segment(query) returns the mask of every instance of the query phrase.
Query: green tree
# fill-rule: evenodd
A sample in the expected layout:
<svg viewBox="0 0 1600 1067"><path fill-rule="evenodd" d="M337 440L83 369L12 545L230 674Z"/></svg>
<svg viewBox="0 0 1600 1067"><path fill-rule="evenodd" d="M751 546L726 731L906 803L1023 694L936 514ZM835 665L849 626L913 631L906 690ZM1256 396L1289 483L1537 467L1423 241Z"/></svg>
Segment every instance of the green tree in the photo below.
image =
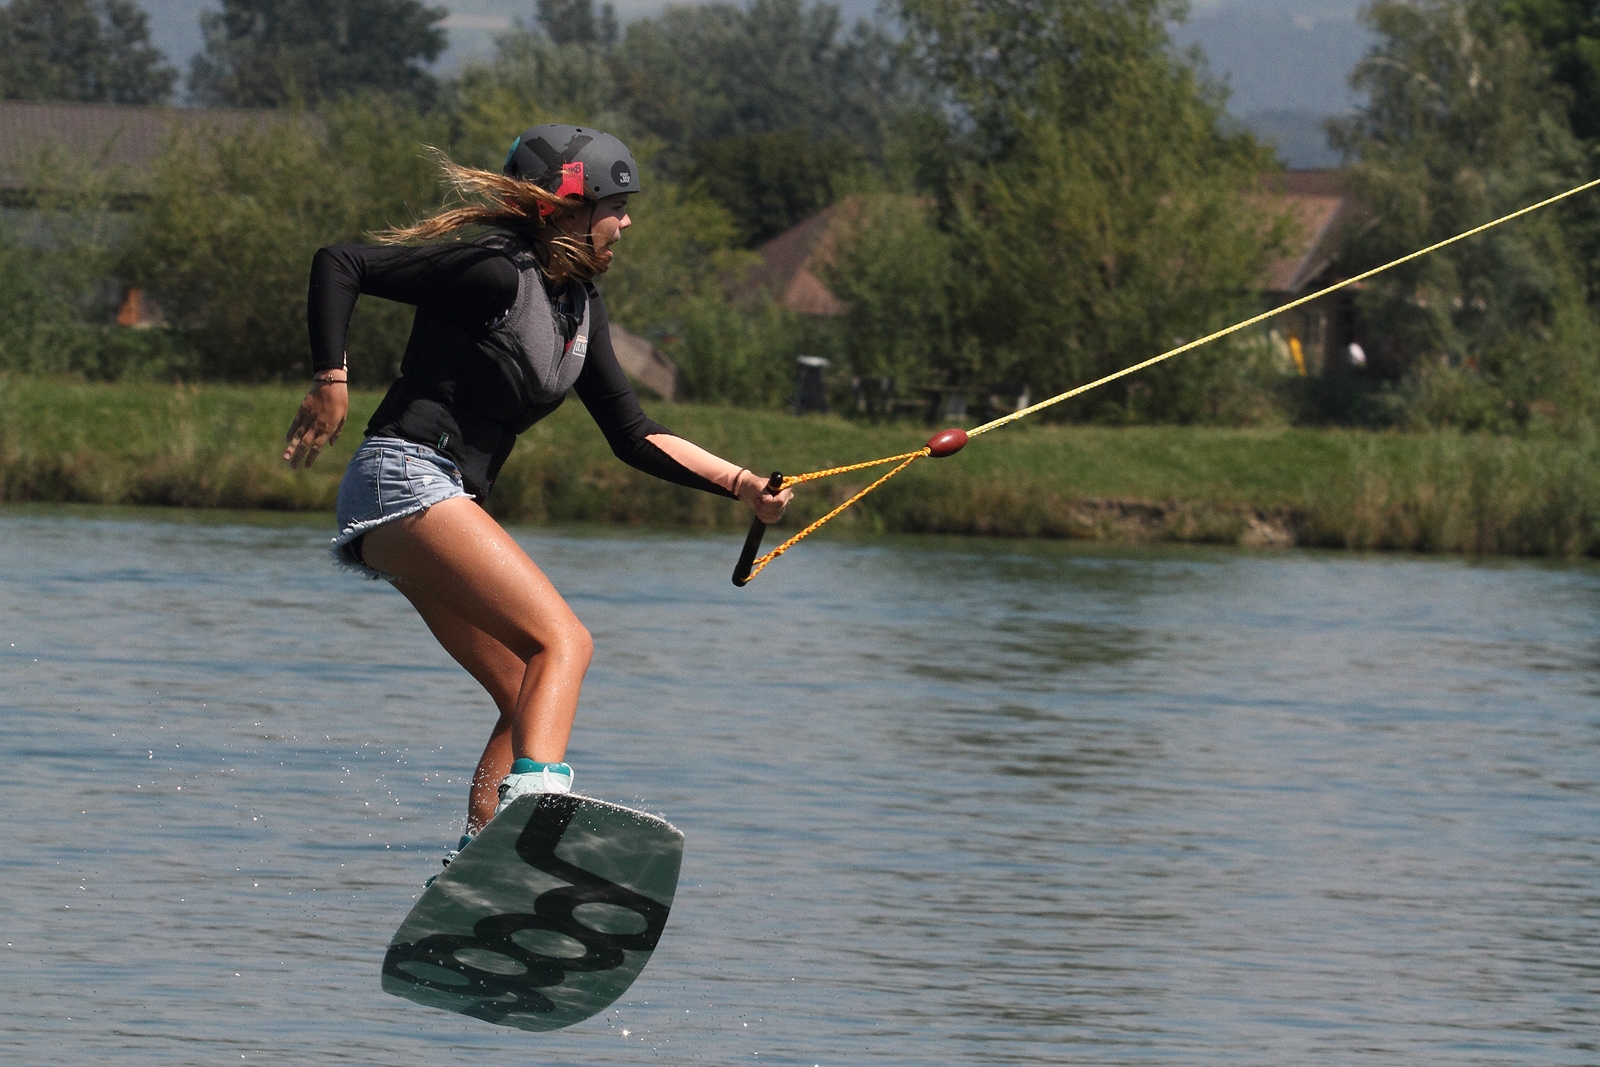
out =
<svg viewBox="0 0 1600 1067"><path fill-rule="evenodd" d="M1600 141L1600 6L1592 0L1503 0L1502 8L1509 21L1523 32L1548 61L1553 80L1567 92L1567 111L1573 130L1580 138L1590 142Z"/></svg>
<svg viewBox="0 0 1600 1067"><path fill-rule="evenodd" d="M900 71L892 42L882 30L863 22L845 31L837 8L823 2L807 6L800 0L755 0L747 8L724 2L668 8L661 16L629 24L615 60L621 107L667 146L660 163L675 175L690 172L699 146L725 139L798 131L815 143L840 137L870 158L881 158L885 126L895 102Z"/></svg>
<svg viewBox="0 0 1600 1067"><path fill-rule="evenodd" d="M1234 319L1253 299L1261 269L1279 244L1283 224L1264 209L1258 192L1271 155L1247 135L1224 130L1221 93L1172 51L1166 27L1181 9L1163 0L903 0L899 7L909 46L933 80L927 94L936 106L917 116L920 161L906 169L928 177L940 197L954 262L955 335L947 374L957 383L1026 385L1035 396L1052 394L1142 359ZM1236 350L1218 346L1153 369L1116 394L1089 397L1073 410L1136 418L1237 421L1260 407Z"/></svg>
<svg viewBox="0 0 1600 1067"><path fill-rule="evenodd" d="M5 99L150 104L163 102L169 97L178 75L150 41L147 14L131 0L14 0L0 11L0 93Z"/></svg>
<svg viewBox="0 0 1600 1067"><path fill-rule="evenodd" d="M493 58L469 64L449 88L448 101L455 128L451 151L460 162L498 170L513 139L529 126L549 122L599 126L629 141L637 156L647 155L650 146L640 138L638 129L624 116L611 109L616 91L605 56L594 46L557 43L544 33L522 29L499 35Z"/></svg>
<svg viewBox="0 0 1600 1067"><path fill-rule="evenodd" d="M636 21L619 47L612 49L607 9L596 11L592 0L541 0L538 26L501 35L493 59L470 66L454 87L455 105L473 158L487 159L486 125L515 108L532 121L593 122L621 134L652 164L653 180L696 182L739 221L742 241L753 244L774 235L837 199L864 163L880 156L898 75L892 46L882 33L863 24L844 34L836 8L793 0L759 0L747 10L725 3L671 8L659 18ZM503 151L504 129L497 129L491 142Z"/></svg>
<svg viewBox="0 0 1600 1067"><path fill-rule="evenodd" d="M127 330L113 325L124 290L117 282L117 250L127 233L126 214L112 209L132 176L56 151L45 151L30 159L12 161L26 185L36 191L31 210L0 219L0 370L34 374L73 374L101 381L187 373L183 355L161 330Z"/></svg>
<svg viewBox="0 0 1600 1067"><path fill-rule="evenodd" d="M597 12L592 0L537 0L537 21L553 42L559 45L573 44L608 49L615 45L619 36L619 28L613 4L605 2Z"/></svg>
<svg viewBox="0 0 1600 1067"><path fill-rule="evenodd" d="M430 99L438 86L422 65L437 58L448 42L441 25L446 9L426 6L418 0L222 0L221 9L200 16L205 50L194 58L189 78L191 95L200 103L238 107L274 108L293 103L315 104L363 89Z"/></svg>
<svg viewBox="0 0 1600 1067"><path fill-rule="evenodd" d="M1369 101L1358 114L1335 129L1337 143L1353 160L1350 185L1373 219L1346 250L1353 267L1383 262L1576 184L1590 174L1589 163L1567 124L1565 100L1530 43L1491 0L1378 0L1365 15L1380 39L1352 79ZM1568 419L1594 411L1600 331L1586 299L1586 269L1579 249L1594 246L1593 207L1576 203L1490 232L1376 278L1361 294L1358 305L1376 335L1389 343L1373 353L1406 382L1416 419L1426 422L1495 429L1524 425L1540 415Z"/></svg>
<svg viewBox="0 0 1600 1067"><path fill-rule="evenodd" d="M752 246L775 236L823 209L856 184L867 162L861 147L839 134L814 139L801 129L746 134L697 142L689 175L738 220L743 239Z"/></svg>
<svg viewBox="0 0 1600 1067"><path fill-rule="evenodd" d="M127 244L122 274L145 288L166 312L178 337L196 353L202 376L240 380L292 379L304 375L308 358L305 315L308 270L315 250L325 244L356 240L389 224L410 221L439 202L438 172L422 146L442 142L442 128L385 98L357 97L326 106L318 117L289 111L236 130L199 129L177 139L159 159L150 199L140 210ZM410 309L378 300L362 300L351 333L349 356L355 378L381 384L394 375L409 327Z"/></svg>
<svg viewBox="0 0 1600 1067"><path fill-rule="evenodd" d="M682 333L682 315L685 305L704 300L725 303L722 288L725 278L747 267L753 257L736 249L738 231L729 213L695 186L684 187L665 181L654 184L629 204L633 225L625 232L615 263L600 281L612 318L630 328L659 338Z"/></svg>
<svg viewBox="0 0 1600 1067"><path fill-rule="evenodd" d="M1113 106L1129 81L1145 75L1182 83L1190 94L1215 107L1221 103L1214 92L1203 92L1189 64L1170 56L1167 26L1184 14L1183 0L899 0L894 9L907 27L906 44L930 83L930 97L953 110L953 132L972 138L980 152L1000 156L1022 139L1025 121L1041 117L1068 124L1093 118Z"/></svg>
<svg viewBox="0 0 1600 1067"><path fill-rule="evenodd" d="M829 239L834 247L824 275L829 289L847 305L831 350L850 375L894 378L901 392L939 377L953 377L973 364L972 353L958 348L954 310L961 303L953 237L939 226L935 204L928 198L882 192L855 194L836 206Z"/></svg>
<svg viewBox="0 0 1600 1067"><path fill-rule="evenodd" d="M34 225L16 225L16 218L0 220L0 368L10 372L62 374L86 369L101 339L102 327L110 323L110 310L100 280L105 276L109 190L106 182L63 160L46 156L34 161L35 174L67 175L70 192L44 195Z"/></svg>

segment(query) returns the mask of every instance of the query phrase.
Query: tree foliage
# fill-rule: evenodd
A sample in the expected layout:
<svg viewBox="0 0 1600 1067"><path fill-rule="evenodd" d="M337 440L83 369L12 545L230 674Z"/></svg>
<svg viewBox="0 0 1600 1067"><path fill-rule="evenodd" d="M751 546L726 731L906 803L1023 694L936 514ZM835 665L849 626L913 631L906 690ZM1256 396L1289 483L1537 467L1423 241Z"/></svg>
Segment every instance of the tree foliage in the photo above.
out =
<svg viewBox="0 0 1600 1067"><path fill-rule="evenodd" d="M853 187L869 164L862 148L842 135L835 134L816 139L799 129L739 135L698 142L688 174L733 215L746 243L753 245L769 240L828 206Z"/></svg>
<svg viewBox="0 0 1600 1067"><path fill-rule="evenodd" d="M529 121L589 122L613 130L634 144L636 155L650 158L652 181L696 182L738 221L742 242L758 244L833 202L853 184L861 164L881 157L898 78L894 50L886 34L862 24L847 30L834 6L790 0L759 0L748 9L725 3L670 8L657 18L634 21L621 43L615 42L614 17L588 0L541 0L537 25L501 35L493 59L470 65L453 89L475 158L487 158L490 142L503 150L506 130L484 121L518 106Z"/></svg>
<svg viewBox="0 0 1600 1067"><path fill-rule="evenodd" d="M1589 165L1567 122L1565 103L1531 44L1491 0L1378 0L1366 16L1380 39L1353 78L1369 103L1335 130L1338 144L1354 160L1349 182L1373 220L1350 244L1352 266L1381 263L1573 186L1589 175ZM1524 219L1375 278L1361 295L1359 306L1383 346L1375 354L1412 390L1414 416L1424 421L1495 429L1525 424L1537 416L1574 417L1593 409L1599 332L1587 298L1586 268L1578 249L1593 241L1593 212L1582 204Z"/></svg>
<svg viewBox="0 0 1600 1067"><path fill-rule="evenodd" d="M550 122L599 126L630 142L637 156L648 155L649 144L628 117L612 109L616 90L605 55L596 47L576 43L559 44L546 34L525 29L500 35L493 58L468 64L449 90L449 107L456 130L452 148L461 162L498 170L513 138L530 126Z"/></svg>
<svg viewBox="0 0 1600 1067"><path fill-rule="evenodd" d="M251 108L278 108L292 103L315 104L360 90L405 95L424 100L431 98L437 85L421 64L437 59L448 41L440 24L448 12L413 0L221 0L221 9L200 15L205 49L192 60L189 91L200 103Z"/></svg>
<svg viewBox="0 0 1600 1067"><path fill-rule="evenodd" d="M597 12L592 0L537 0L537 22L554 43L561 45L573 44L608 49L615 45L619 36L619 28L613 3L604 3Z"/></svg>
<svg viewBox="0 0 1600 1067"><path fill-rule="evenodd" d="M1270 155L1245 134L1223 132L1221 93L1171 50L1166 27L1177 6L1151 0L903 0L898 9L921 67L936 79L928 94L940 107L923 115L921 126L936 129L914 170L929 176L942 198L957 276L957 350L971 357L948 368L954 381L1028 386L1035 395L1057 392L1149 356L1233 319L1248 303L1282 232L1257 195ZM1100 409L1119 418L1228 419L1240 415L1230 398L1238 354L1225 348L1199 353L1147 373L1114 404L1093 396L1079 412Z"/></svg>
<svg viewBox="0 0 1600 1067"><path fill-rule="evenodd" d="M956 106L965 122L958 127L990 152L1002 152L1022 135L1017 123L1029 118L1047 117L1067 123L1104 112L1117 90L1132 76L1151 73L1169 78L1189 68L1169 56L1167 25L1183 13L1183 0L899 0L894 9L907 28L907 43L934 92Z"/></svg>
<svg viewBox="0 0 1600 1067"><path fill-rule="evenodd" d="M120 248L125 246L129 229L127 213L113 210L118 194L125 191L128 175L52 149L24 161L13 160L13 174L36 192L36 210L8 212L0 220L0 371L53 375L71 374L97 379L181 376L189 371L184 352L161 330L124 330L113 325L124 293L114 280Z"/></svg>
<svg viewBox="0 0 1600 1067"><path fill-rule="evenodd" d="M178 76L150 41L147 14L131 0L14 0L0 11L0 93L5 99L133 104L162 103L169 97Z"/></svg>
<svg viewBox="0 0 1600 1067"><path fill-rule="evenodd" d="M975 364L973 346L963 347L958 339L956 310L962 303L953 236L939 226L933 200L904 193L862 192L835 208L831 237L835 250L825 273L828 286L846 305L838 346L852 375L889 378L906 387L958 375Z"/></svg>
<svg viewBox="0 0 1600 1067"><path fill-rule="evenodd" d="M167 312L174 328L199 356L198 370L203 376L265 381L301 375L306 367L306 275L314 252L324 244L357 240L392 223L408 221L437 202L436 174L418 146L442 138L428 122L380 98L330 105L318 119L302 113L286 113L238 130L196 128L173 143L159 164L151 200L141 212L123 266L123 275L146 289ZM362 300L348 350L353 373L373 381L394 375L409 324L408 309L378 300Z"/></svg>
<svg viewBox="0 0 1600 1067"><path fill-rule="evenodd" d="M690 7L669 7L660 17L630 23L615 58L620 107L667 146L660 163L675 174L691 171L696 153L705 154L704 146L729 138L798 133L813 143L842 138L868 158L881 158L885 129L896 97L899 72L892 43L883 30L862 22L847 30L836 7L825 3L805 4L800 0L755 0L747 8L723 2Z"/></svg>
<svg viewBox="0 0 1600 1067"><path fill-rule="evenodd" d="M1509 22L1520 29L1547 61L1552 80L1567 93L1567 111L1574 134L1588 142L1600 141L1600 7L1591 0L1503 0L1502 9Z"/></svg>
<svg viewBox="0 0 1600 1067"><path fill-rule="evenodd" d="M12 219L0 219L0 367L9 372L59 373L83 370L88 352L101 341L99 328L109 324L105 297L98 282L108 269L102 231L107 219L104 198L93 195L93 181L86 175L75 202L51 202L44 231L31 233Z"/></svg>

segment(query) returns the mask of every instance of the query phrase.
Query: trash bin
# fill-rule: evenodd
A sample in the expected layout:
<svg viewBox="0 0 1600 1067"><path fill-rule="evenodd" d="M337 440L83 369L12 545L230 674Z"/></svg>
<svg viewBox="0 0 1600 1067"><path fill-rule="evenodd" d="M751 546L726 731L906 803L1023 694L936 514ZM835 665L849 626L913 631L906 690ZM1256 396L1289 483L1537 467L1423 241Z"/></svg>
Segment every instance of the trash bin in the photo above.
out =
<svg viewBox="0 0 1600 1067"><path fill-rule="evenodd" d="M800 415L814 412L828 413L826 381L826 371L829 361L822 357L802 355L797 357L797 382L795 394L795 414Z"/></svg>

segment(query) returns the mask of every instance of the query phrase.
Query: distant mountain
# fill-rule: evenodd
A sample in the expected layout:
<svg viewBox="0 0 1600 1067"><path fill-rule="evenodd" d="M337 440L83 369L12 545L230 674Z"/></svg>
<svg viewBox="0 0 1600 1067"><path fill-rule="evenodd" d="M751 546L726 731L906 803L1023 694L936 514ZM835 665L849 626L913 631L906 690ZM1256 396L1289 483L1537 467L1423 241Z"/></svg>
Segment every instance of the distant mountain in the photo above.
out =
<svg viewBox="0 0 1600 1067"><path fill-rule="evenodd" d="M1331 116L1316 111L1280 109L1255 112L1235 117L1239 124L1253 133L1260 139L1276 146L1278 156L1285 166L1295 169L1332 168L1340 165L1342 157L1327 144L1326 125Z"/></svg>
<svg viewBox="0 0 1600 1067"><path fill-rule="evenodd" d="M1373 44L1371 33L1356 20L1358 4L1349 0L1197 0L1189 22L1174 29L1174 37L1180 47L1197 46L1205 53L1211 73L1225 79L1230 89L1229 110L1245 127L1277 145L1283 163L1296 168L1337 166L1341 158L1326 144L1326 120L1360 103L1347 84L1351 70Z"/></svg>

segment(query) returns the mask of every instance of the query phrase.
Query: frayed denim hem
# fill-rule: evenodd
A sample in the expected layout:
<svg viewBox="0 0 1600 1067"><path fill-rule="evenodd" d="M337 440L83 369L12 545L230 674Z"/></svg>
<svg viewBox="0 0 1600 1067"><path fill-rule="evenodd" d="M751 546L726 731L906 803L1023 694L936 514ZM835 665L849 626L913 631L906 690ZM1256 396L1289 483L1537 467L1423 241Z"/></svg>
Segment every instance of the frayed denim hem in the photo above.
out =
<svg viewBox="0 0 1600 1067"><path fill-rule="evenodd" d="M394 579L359 560L350 545L377 526L426 511L429 507L458 496L467 496L458 467L449 459L428 446L395 438L371 437L360 446L348 465L338 491L337 508L340 531L330 544L330 553L338 567L360 573L371 579Z"/></svg>
<svg viewBox="0 0 1600 1067"><path fill-rule="evenodd" d="M362 574L372 580L393 580L394 576L370 567L356 557L349 546L354 541L378 526L427 510L432 504L418 503L407 509L372 519L352 523L330 542L329 553L339 569Z"/></svg>

